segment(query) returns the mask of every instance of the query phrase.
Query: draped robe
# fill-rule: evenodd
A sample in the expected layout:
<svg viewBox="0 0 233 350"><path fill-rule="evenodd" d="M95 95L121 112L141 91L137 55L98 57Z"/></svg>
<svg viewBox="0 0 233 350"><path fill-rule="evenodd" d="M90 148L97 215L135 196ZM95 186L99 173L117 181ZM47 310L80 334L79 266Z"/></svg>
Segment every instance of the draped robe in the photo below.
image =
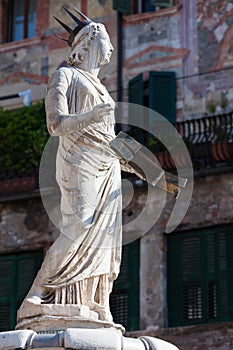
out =
<svg viewBox="0 0 233 350"><path fill-rule="evenodd" d="M122 235L121 212L121 179L119 158L109 149L109 142L115 138L114 126L115 122L113 112L109 115L105 116L98 122L93 122L82 128L75 129L69 126L69 120L65 118L60 126L60 116L71 114L79 115L88 111L100 103L114 103L107 91L98 78L75 67L62 68L56 71L49 80L46 97L46 112L48 129L53 125L59 125L59 132L53 134L59 137L59 143L56 162L56 178L60 188L61 196L60 206L62 219L60 234L47 253L41 269L36 279L36 283L45 287L53 293L59 303L60 294L63 289L70 290L68 303L80 303L79 291L83 287L79 284L89 278L105 275L111 283L118 276L121 257L121 239Z"/></svg>

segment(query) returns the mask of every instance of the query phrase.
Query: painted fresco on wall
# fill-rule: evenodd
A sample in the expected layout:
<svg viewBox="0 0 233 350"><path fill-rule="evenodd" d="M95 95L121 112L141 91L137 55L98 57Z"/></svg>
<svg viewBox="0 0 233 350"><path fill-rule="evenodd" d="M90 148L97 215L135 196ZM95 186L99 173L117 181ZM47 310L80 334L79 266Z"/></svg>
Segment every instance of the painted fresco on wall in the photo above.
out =
<svg viewBox="0 0 233 350"><path fill-rule="evenodd" d="M233 4L232 0L197 0L197 42L198 70L196 74L185 79L183 89L184 97L182 114L185 119L202 117L204 115L213 115L231 112L233 108L233 91L232 84L233 62Z"/></svg>
<svg viewBox="0 0 233 350"><path fill-rule="evenodd" d="M233 5L232 0L197 0L197 14L198 36L199 64L199 72L205 72L209 70L218 69L225 67L233 66Z"/></svg>

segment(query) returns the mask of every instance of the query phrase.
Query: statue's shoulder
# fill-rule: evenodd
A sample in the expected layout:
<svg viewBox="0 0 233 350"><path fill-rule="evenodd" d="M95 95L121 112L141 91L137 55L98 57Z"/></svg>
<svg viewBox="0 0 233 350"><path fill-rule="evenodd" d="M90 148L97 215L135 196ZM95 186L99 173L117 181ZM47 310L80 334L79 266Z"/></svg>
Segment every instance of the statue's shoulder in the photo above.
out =
<svg viewBox="0 0 233 350"><path fill-rule="evenodd" d="M87 78L84 73L83 73L79 70L72 67L60 67L50 76L49 81L49 86L57 86L58 84L62 86L69 86L73 84L79 87L79 89L86 88L87 84Z"/></svg>
<svg viewBox="0 0 233 350"><path fill-rule="evenodd" d="M83 80L85 80L85 76L84 75L79 69L75 69L74 67L60 67L51 75L56 78L62 79L66 78L68 82L72 80L77 82L82 83Z"/></svg>
<svg viewBox="0 0 233 350"><path fill-rule="evenodd" d="M73 78L73 74L72 70L68 67L60 67L52 73L49 79L48 86L49 89L55 86L70 86L72 82Z"/></svg>
<svg viewBox="0 0 233 350"><path fill-rule="evenodd" d="M60 77L65 76L63 77L71 78L73 73L71 68L67 67L61 67L57 69L51 76L51 78L54 77Z"/></svg>

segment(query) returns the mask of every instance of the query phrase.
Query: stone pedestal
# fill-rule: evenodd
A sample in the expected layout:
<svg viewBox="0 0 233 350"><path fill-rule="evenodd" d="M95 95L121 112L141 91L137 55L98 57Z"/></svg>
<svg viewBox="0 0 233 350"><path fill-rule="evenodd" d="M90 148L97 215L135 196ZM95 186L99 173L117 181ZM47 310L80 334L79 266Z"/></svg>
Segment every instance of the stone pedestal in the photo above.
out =
<svg viewBox="0 0 233 350"><path fill-rule="evenodd" d="M85 328L70 328L63 331L53 331L50 333L40 333L30 330L19 330L0 333L0 350L27 350L32 349L39 350L43 349L44 350L88 350L178 350L177 347L169 343L159 339L150 337L142 337L138 339L123 337L121 332L114 328L85 329Z"/></svg>
<svg viewBox="0 0 233 350"><path fill-rule="evenodd" d="M18 312L16 330L32 330L39 333L56 332L59 330L74 329L90 329L94 330L103 329L113 329L121 334L125 332L124 326L116 324L112 321L102 321L98 319L98 312L90 311L88 307L83 305L79 306L75 305L38 304L38 305L31 304L31 305L26 304L26 307L21 307Z"/></svg>

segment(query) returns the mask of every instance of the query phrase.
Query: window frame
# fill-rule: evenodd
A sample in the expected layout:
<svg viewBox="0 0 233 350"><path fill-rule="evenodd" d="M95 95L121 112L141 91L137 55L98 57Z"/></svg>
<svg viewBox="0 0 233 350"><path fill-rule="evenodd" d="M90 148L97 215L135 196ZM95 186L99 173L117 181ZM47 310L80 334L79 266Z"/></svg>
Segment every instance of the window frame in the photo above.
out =
<svg viewBox="0 0 233 350"><path fill-rule="evenodd" d="M212 323L233 321L233 293L230 287L233 282L233 257L230 250L233 248L232 225L224 225L210 228L206 228L189 231L177 232L172 235L167 237L167 291L168 313L168 323L169 327L187 326L206 323L207 324ZM184 245L191 244L188 250Z"/></svg>
<svg viewBox="0 0 233 350"><path fill-rule="evenodd" d="M23 3L24 8L23 21L23 33L22 38L16 39L14 37L14 26L15 22L14 13L14 9L16 5L15 0L8 0L3 4L1 1L1 12L2 25L1 32L1 44L16 42L27 39L30 39L36 37L37 33L37 25L38 1L36 0L23 0L24 4ZM29 25L30 5L30 1L35 1L36 14L35 25L35 35L31 36L29 36Z"/></svg>

